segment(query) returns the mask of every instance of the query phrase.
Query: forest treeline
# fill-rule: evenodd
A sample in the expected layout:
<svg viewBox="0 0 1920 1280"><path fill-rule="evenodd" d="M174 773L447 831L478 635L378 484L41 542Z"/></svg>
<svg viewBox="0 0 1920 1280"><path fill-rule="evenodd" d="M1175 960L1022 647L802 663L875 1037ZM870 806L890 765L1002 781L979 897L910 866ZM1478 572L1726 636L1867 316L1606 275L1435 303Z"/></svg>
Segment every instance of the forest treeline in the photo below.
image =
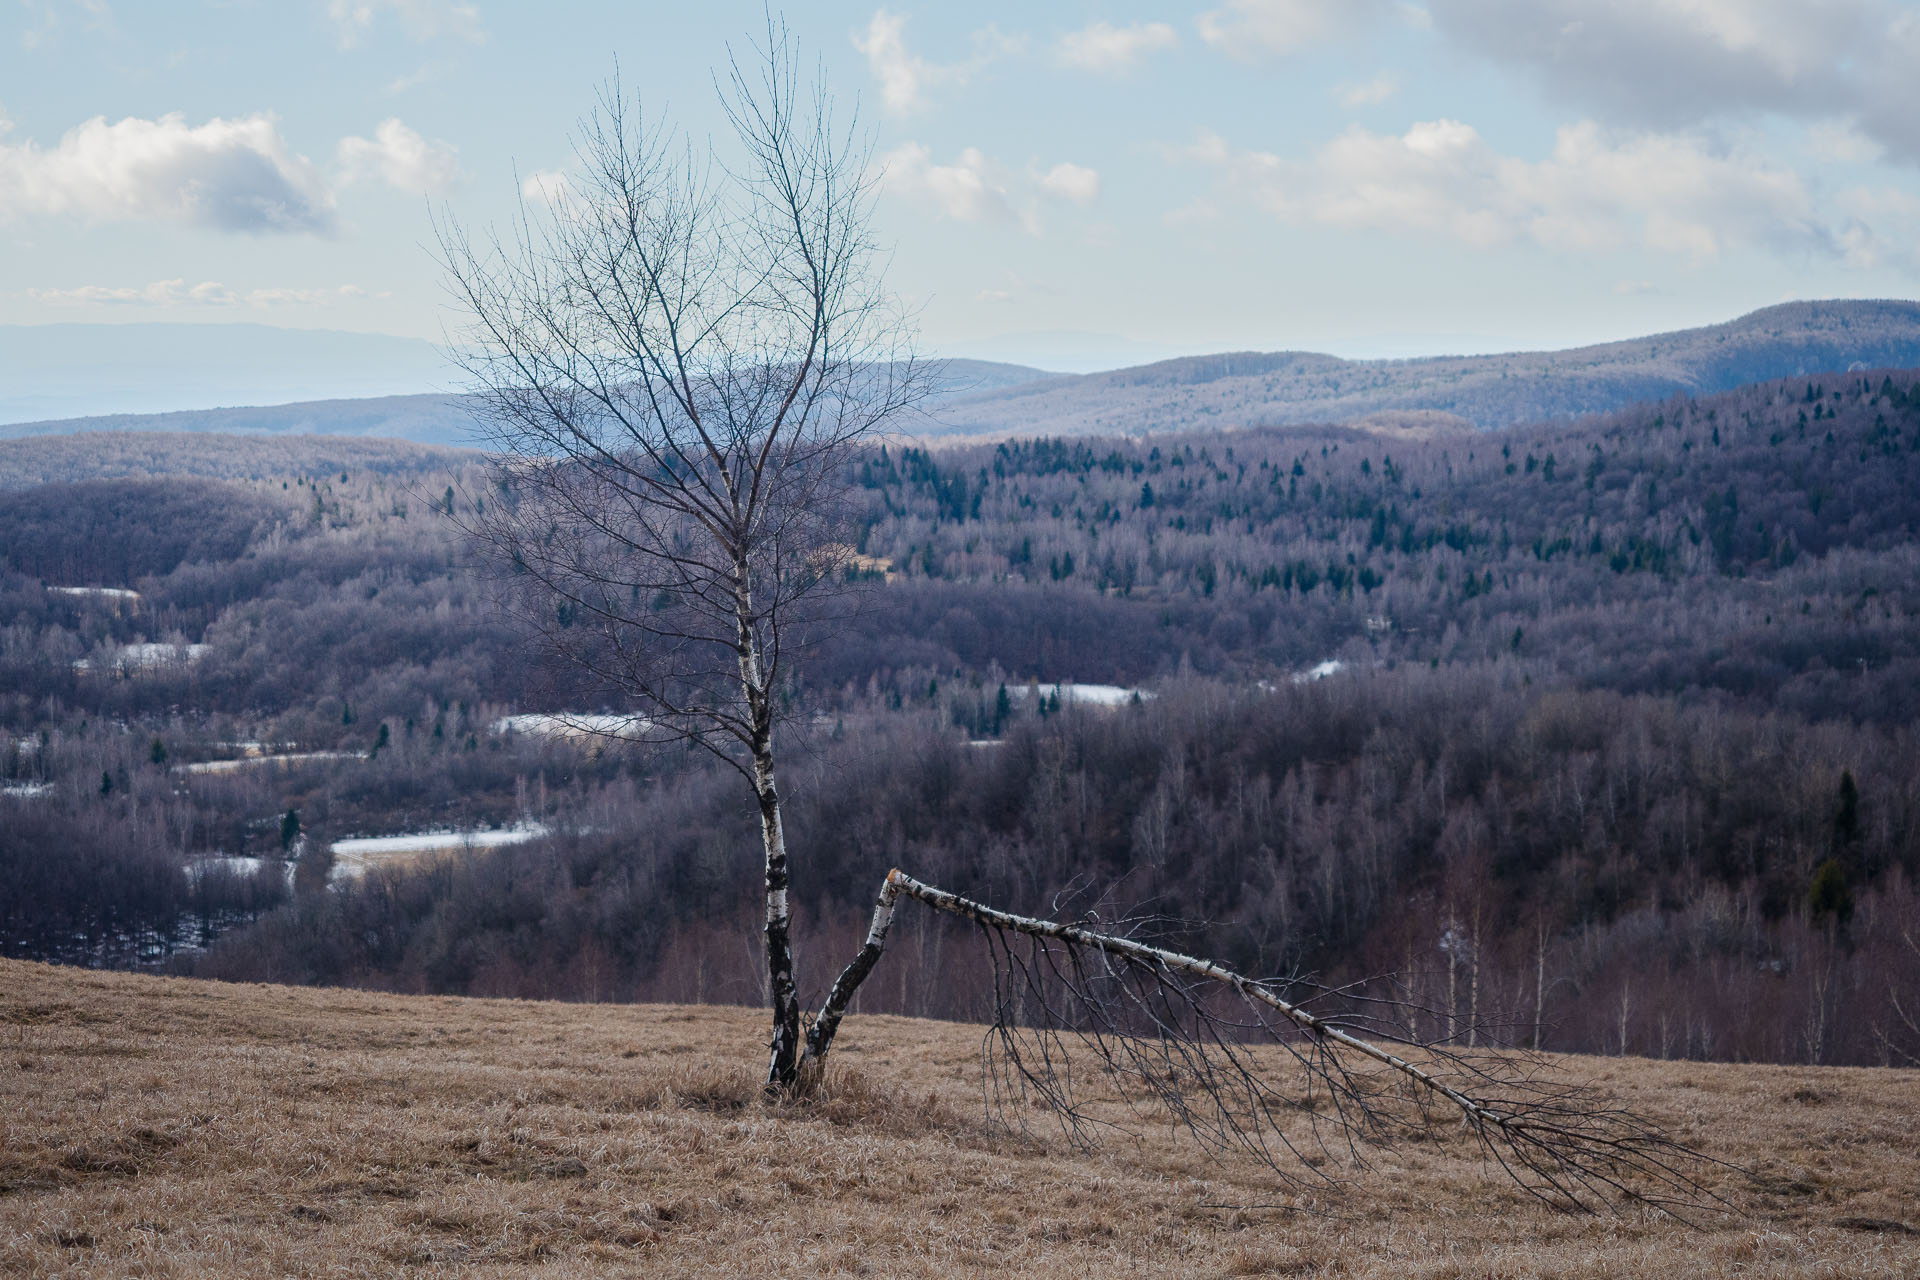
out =
<svg viewBox="0 0 1920 1280"><path fill-rule="evenodd" d="M1506 660L1469 668L1409 666L1263 690L1190 677L1125 708L1016 709L998 741L962 740L948 726L972 690L931 687L902 711L840 717L787 786L803 949L851 955L875 890L890 865L1002 907L1142 926L1161 941L1263 974L1338 982L1393 972L1410 986L1417 1034L1486 1036L1556 1049L1751 1060L1900 1063L1920 1050L1899 1012L1920 996L1916 877L1920 872L1920 747L1911 729L1887 730L1530 683L1524 665ZM193 967L201 975L432 991L590 999L756 999L754 835L730 774L668 767L551 795L554 839L316 894L219 943ZM987 956L966 928L906 914L863 1008L944 1017L979 1016Z"/></svg>
<svg viewBox="0 0 1920 1280"><path fill-rule="evenodd" d="M1015 910L1149 914L1171 940L1273 975L1407 974L1435 1029L1504 1024L1506 1037L1555 1048L1834 1062L1900 1061L1920 1045L1899 1014L1920 999L1915 811L1920 373L1877 370L1661 402L1569 425L1426 439L1319 427L872 451L856 463L863 611L791 693L807 761L789 787L807 946L849 953L879 878L891 864ZM614 698L546 667L508 627L444 517L514 498L459 455L421 453L362 468L296 450L284 468L31 486L0 496L0 948L87 963L170 965L220 976L571 998L754 999L754 834L736 780L688 754L591 749L495 729L514 710L620 710ZM965 933L908 920L866 1007L965 1017L982 959ZM350 836L492 826L542 820L553 838L329 887L326 844ZM1142 700L1109 712L1055 703L1030 685L1062 680L1143 686ZM209 773L188 766L261 749L313 758Z"/></svg>

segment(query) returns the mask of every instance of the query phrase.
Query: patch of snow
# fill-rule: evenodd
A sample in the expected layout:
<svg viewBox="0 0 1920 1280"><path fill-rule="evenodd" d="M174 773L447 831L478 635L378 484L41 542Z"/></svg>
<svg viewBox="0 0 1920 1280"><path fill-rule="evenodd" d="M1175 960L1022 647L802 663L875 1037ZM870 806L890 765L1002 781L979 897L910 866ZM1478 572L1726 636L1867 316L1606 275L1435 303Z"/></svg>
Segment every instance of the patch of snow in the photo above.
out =
<svg viewBox="0 0 1920 1280"><path fill-rule="evenodd" d="M1336 674L1345 668L1345 663L1338 659L1331 659L1322 662L1305 671L1296 673L1291 677L1295 685L1321 680Z"/></svg>
<svg viewBox="0 0 1920 1280"><path fill-rule="evenodd" d="M651 726L650 719L636 715L558 713L526 713L501 718L490 725L490 732L496 735L511 733L562 739L585 738L610 738L634 741L640 740Z"/></svg>
<svg viewBox="0 0 1920 1280"><path fill-rule="evenodd" d="M11 783L0 787L0 794L20 798L32 798L48 794L54 789L51 783Z"/></svg>
<svg viewBox="0 0 1920 1280"><path fill-rule="evenodd" d="M223 871L242 877L253 877L269 864L267 859L252 856L214 855L197 859L187 864L184 870L190 879L197 881L211 874ZM294 863L279 862L288 885L292 884L295 872Z"/></svg>
<svg viewBox="0 0 1920 1280"><path fill-rule="evenodd" d="M126 589L95 587L50 586L46 589L51 593L83 597L89 596L117 600L138 601L141 597L137 591Z"/></svg>
<svg viewBox="0 0 1920 1280"><path fill-rule="evenodd" d="M512 827L495 830L447 831L384 837L352 838L335 841L329 846L335 860L331 875L333 879L358 878L376 866L405 862L411 855L512 845L540 838L548 834L548 828L541 823L523 822Z"/></svg>
<svg viewBox="0 0 1920 1280"><path fill-rule="evenodd" d="M204 657L211 647L203 643L179 644L149 642L124 646L115 655L112 665L116 674L149 670L169 665L194 663ZM73 670L83 672L92 670L92 659L82 658L72 662Z"/></svg>
<svg viewBox="0 0 1920 1280"><path fill-rule="evenodd" d="M1064 682L1053 684L1042 684L1037 686L1039 696L1045 698L1058 697L1063 704L1080 703L1093 706L1116 707L1129 704L1136 696L1143 700L1153 698L1153 694L1147 691L1104 684L1081 684ZM1024 697L1033 686L1016 687L1008 685L1009 697Z"/></svg>
<svg viewBox="0 0 1920 1280"><path fill-rule="evenodd" d="M998 747L1005 744L1005 739L972 739L967 741L966 745L971 748L976 748L980 749Z"/></svg>
<svg viewBox="0 0 1920 1280"><path fill-rule="evenodd" d="M236 772L252 766L275 765L283 768L310 761L343 759L362 760L367 758L357 752L324 751L320 752L296 752L273 755L251 754L235 759L198 762L180 766L184 772L200 774L223 774Z"/></svg>

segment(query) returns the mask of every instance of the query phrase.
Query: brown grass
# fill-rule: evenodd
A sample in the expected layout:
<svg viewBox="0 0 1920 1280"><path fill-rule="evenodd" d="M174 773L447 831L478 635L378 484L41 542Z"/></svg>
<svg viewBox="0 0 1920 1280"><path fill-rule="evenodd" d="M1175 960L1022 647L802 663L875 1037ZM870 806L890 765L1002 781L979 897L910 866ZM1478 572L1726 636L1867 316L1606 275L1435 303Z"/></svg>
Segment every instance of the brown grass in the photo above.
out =
<svg viewBox="0 0 1920 1280"><path fill-rule="evenodd" d="M1373 1169L1343 1194L1299 1202L1252 1163L1216 1162L1163 1131L1115 1139L1089 1155L1045 1134L1012 1138L986 1122L978 1082L979 1028L872 1016L849 1020L826 1089L810 1102L766 1105L754 1084L763 1031L758 1012L728 1008L584 1006L229 985L88 972L0 961L0 1273L41 1276L373 1276L419 1268L452 1275L946 1275L993 1271L1042 1276L1634 1277L1700 1275L1864 1277L1920 1275L1919 1072L1570 1060L1619 1101L1662 1119L1682 1138L1755 1174L1711 1171L1712 1186L1741 1210L1692 1230L1629 1205L1602 1218L1556 1214L1527 1200L1445 1140L1376 1154Z"/></svg>

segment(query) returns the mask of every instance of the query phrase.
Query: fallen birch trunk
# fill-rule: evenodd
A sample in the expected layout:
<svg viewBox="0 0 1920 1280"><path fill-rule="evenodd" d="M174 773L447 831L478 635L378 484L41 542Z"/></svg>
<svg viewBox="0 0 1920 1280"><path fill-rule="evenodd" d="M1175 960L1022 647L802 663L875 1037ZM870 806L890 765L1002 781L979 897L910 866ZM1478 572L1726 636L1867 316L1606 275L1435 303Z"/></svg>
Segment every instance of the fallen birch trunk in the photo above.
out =
<svg viewBox="0 0 1920 1280"><path fill-rule="evenodd" d="M990 1079L1037 1093L1077 1141L1098 1123L1078 1102L1067 1036L1090 1048L1101 1066L1138 1082L1182 1124L1212 1148L1241 1147L1293 1182L1303 1154L1281 1129L1306 1113L1321 1151L1328 1148L1325 1124L1352 1156L1362 1158L1356 1143L1411 1130L1433 1131L1439 1115L1450 1114L1472 1134L1481 1152L1528 1192L1564 1208L1590 1208L1611 1194L1646 1201L1671 1211L1701 1207L1712 1198L1684 1166L1701 1158L1634 1115L1604 1106L1587 1092L1547 1079L1537 1055L1478 1052L1399 1039L1413 1054L1384 1048L1391 1035L1354 1035L1350 1020L1315 1012L1216 962L1082 927L1004 912L916 880L895 868L883 881L865 943L836 981L806 1036L808 1078L816 1079L855 993L879 961L902 896L979 925L994 952L997 1014L989 1040L998 1044L1005 1066ZM1304 1073L1305 1094L1283 1089L1254 1047L1262 1041L1281 1046ZM1209 1004L1209 993L1229 993L1256 1016L1231 1019ZM1391 1108L1395 1099L1412 1101L1418 1118L1408 1122ZM1379 1086L1371 1074L1382 1074L1399 1088Z"/></svg>

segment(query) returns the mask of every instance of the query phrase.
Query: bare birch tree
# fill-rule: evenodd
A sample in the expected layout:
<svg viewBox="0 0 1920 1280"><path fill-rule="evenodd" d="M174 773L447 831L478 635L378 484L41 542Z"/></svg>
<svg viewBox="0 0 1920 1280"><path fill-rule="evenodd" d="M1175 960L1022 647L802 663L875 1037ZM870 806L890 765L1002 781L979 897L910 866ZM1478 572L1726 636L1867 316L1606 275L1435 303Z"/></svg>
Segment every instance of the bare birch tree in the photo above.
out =
<svg viewBox="0 0 1920 1280"><path fill-rule="evenodd" d="M1304 1093L1326 1098L1345 1143L1392 1132L1395 1095L1411 1100L1417 1125L1450 1111L1523 1186L1560 1203L1580 1204L1634 1181L1648 1198L1684 1198L1684 1152L1646 1126L1542 1080L1525 1063L1459 1051L1457 1038L1404 1053L1382 1047L1389 1024L1315 1012L1224 966L1125 937L994 909L891 871L883 883L868 936L809 1021L801 1017L788 902L790 879L774 738L796 648L834 616L833 596L850 553L844 498L849 453L882 424L913 407L928 387L874 270L865 154L817 85L803 93L791 42L775 22L750 69L735 61L719 86L740 150L728 164L653 126L611 86L582 132L576 173L541 206L526 207L510 238L475 241L450 222L440 236L448 275L470 319L467 366L499 454L496 490L464 527L505 569L525 616L552 646L632 703L615 737L697 743L740 772L756 798L764 853L765 954L772 1018L767 1087L790 1092L818 1080L844 1016L881 957L901 898L977 925L997 973L987 1078L991 1095L1029 1089L1078 1137L1092 1121L1074 1084L1083 1056L1144 1087L1149 1098L1208 1144L1248 1149L1277 1169L1294 1148L1281 1129Z"/></svg>
<svg viewBox="0 0 1920 1280"><path fill-rule="evenodd" d="M879 278L868 221L874 182L853 124L836 120L823 85L806 86L785 29L770 21L766 46L731 63L716 85L738 146L725 155L700 149L649 119L611 83L577 140L575 171L523 207L511 236L475 239L449 219L439 235L446 272L468 321L460 349L500 460L497 486L467 530L521 586L514 596L540 634L594 677L632 701L623 737L694 742L742 772L756 796L764 848L765 950L773 1017L768 1083L791 1086L802 1054L788 902L789 875L774 735L795 650L828 615L849 554L842 489L849 450L920 397L927 383Z"/></svg>

